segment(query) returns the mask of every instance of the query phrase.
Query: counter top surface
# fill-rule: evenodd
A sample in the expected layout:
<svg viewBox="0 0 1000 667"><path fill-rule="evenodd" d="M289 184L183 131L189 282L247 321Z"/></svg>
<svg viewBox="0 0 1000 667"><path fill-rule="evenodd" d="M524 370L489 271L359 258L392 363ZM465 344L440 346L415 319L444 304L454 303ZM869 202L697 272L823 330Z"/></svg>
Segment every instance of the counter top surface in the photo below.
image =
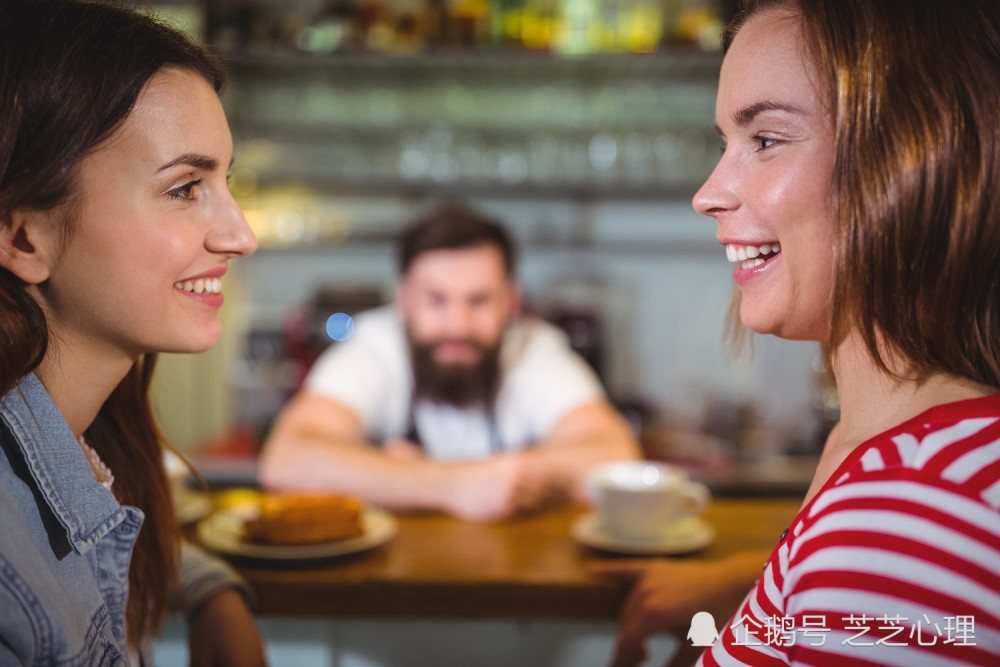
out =
<svg viewBox="0 0 1000 667"><path fill-rule="evenodd" d="M594 575L588 569L589 563L618 556L579 545L571 535L572 524L588 511L582 508L568 508L496 523L472 523L436 514L398 514L398 532L391 541L370 551L320 561L274 562L234 559L230 561L257 591L259 614L274 616L448 618L602 619L615 617L629 587L623 582ZM715 498L703 516L718 534L713 544L696 553L670 558L711 559L747 549L769 549L797 512L799 498Z"/></svg>

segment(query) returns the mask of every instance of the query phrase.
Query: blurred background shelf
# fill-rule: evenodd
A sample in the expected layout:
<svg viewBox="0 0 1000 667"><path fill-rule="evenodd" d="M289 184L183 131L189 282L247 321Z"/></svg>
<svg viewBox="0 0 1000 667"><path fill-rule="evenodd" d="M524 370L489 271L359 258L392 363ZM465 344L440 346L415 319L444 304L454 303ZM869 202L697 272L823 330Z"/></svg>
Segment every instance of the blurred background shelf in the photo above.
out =
<svg viewBox="0 0 1000 667"><path fill-rule="evenodd" d="M680 199L688 196L710 172L720 145L712 126L717 54L602 55L571 59L522 54L476 53L414 56L306 55L234 57L231 81L224 96L237 145L240 169L236 176L236 192L248 194L292 183L305 184L319 192L416 196L482 196L515 192L522 197Z"/></svg>

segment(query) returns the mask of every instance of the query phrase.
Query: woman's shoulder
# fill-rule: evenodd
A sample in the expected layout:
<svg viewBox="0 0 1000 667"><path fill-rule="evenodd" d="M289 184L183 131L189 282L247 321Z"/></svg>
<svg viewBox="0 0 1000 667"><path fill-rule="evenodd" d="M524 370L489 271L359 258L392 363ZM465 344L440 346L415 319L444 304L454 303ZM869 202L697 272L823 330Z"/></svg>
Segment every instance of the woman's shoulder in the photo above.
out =
<svg viewBox="0 0 1000 667"><path fill-rule="evenodd" d="M984 401L977 399L935 408L860 446L831 477L830 481L802 511L790 527L790 559L798 564L823 562L823 558L811 558L822 553L837 553L837 560L857 558L860 568L872 567L874 557L894 568L932 562L951 576L976 570L986 579L1000 575L997 547L1000 542L1000 417L996 398Z"/></svg>
<svg viewBox="0 0 1000 667"><path fill-rule="evenodd" d="M991 664L1000 653L1000 627L989 610L1000 608L1000 549L1000 514L997 496L1000 478L1000 417L964 409L945 418L932 411L864 445L838 471L792 523L786 540L769 564L780 593L784 613L798 617L821 614L835 644L866 646L864 655L875 661L881 654L871 642L888 640L898 632L905 633L901 643L890 644L903 662L907 651L913 652L911 664L921 664L926 650L973 664ZM975 622L974 643L958 644L947 632L963 621ZM926 640L941 644L937 648L914 640L922 622ZM876 619L895 619L891 625Z"/></svg>
<svg viewBox="0 0 1000 667"><path fill-rule="evenodd" d="M87 558L73 551L65 536L58 531L51 533L42 530L41 522L33 518L32 508L17 492L17 486L4 474L0 474L0 524L4 527L0 534L0 623L0 644L22 664L113 664L109 657L119 656L109 615Z"/></svg>
<svg viewBox="0 0 1000 667"><path fill-rule="evenodd" d="M976 499L995 509L1000 509L1000 394L937 406L863 444L832 479L831 490L849 485L862 484L874 494L889 489L895 481L898 494L921 494L931 487Z"/></svg>
<svg viewBox="0 0 1000 667"><path fill-rule="evenodd" d="M799 513L789 531L792 559L800 563L817 553L831 549L869 561L872 547L878 549L882 559L893 553L902 558L924 559L917 554L937 554L931 560L958 558L958 552L981 556L980 568L997 562L996 546L1000 538L1000 402L994 397L938 406L861 445L841 465L820 492Z"/></svg>
<svg viewBox="0 0 1000 667"><path fill-rule="evenodd" d="M858 504L864 496L875 502L890 497L921 497L941 491L968 498L996 510L1000 508L1000 394L937 405L859 445L839 465L819 492L802 513L803 517L813 516L844 497L851 497Z"/></svg>

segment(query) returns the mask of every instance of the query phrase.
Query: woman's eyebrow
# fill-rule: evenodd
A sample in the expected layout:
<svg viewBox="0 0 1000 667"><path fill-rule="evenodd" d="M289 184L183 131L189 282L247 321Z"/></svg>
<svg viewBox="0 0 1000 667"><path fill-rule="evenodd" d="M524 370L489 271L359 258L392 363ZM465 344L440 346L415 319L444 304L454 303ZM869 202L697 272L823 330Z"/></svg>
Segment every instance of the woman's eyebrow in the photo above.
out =
<svg viewBox="0 0 1000 667"><path fill-rule="evenodd" d="M769 111L778 111L795 114L803 114L802 110L795 106L771 100L767 100L754 103L744 107L738 110L730 116L734 124L739 127L744 127L754 120L759 114Z"/></svg>
<svg viewBox="0 0 1000 667"><path fill-rule="evenodd" d="M218 160L203 155L192 153L185 153L161 166L158 171L162 171L180 165L188 165L204 171L213 171L218 168Z"/></svg>

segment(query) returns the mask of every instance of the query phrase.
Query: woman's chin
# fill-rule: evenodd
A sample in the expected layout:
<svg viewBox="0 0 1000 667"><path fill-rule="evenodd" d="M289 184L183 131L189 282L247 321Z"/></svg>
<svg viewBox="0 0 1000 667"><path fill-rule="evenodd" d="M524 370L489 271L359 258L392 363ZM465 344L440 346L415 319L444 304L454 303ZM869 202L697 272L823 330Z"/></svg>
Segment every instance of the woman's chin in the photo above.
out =
<svg viewBox="0 0 1000 667"><path fill-rule="evenodd" d="M210 349L218 343L222 335L221 326L213 331L202 331L196 336L190 336L181 341L177 341L172 345L156 351L167 353L190 354L195 354L204 352Z"/></svg>
<svg viewBox="0 0 1000 667"><path fill-rule="evenodd" d="M773 312L767 312L749 307L745 298L740 308L740 319L744 326L755 334L770 335L789 340L814 341L821 341L827 339L829 332L829 325L824 321L816 321L816 317L807 317L794 318L782 317Z"/></svg>
<svg viewBox="0 0 1000 667"><path fill-rule="evenodd" d="M748 307L744 300L740 312L740 318L743 325L749 330L755 334L768 335L780 335L780 322L775 321L774 318L765 313L760 312Z"/></svg>

